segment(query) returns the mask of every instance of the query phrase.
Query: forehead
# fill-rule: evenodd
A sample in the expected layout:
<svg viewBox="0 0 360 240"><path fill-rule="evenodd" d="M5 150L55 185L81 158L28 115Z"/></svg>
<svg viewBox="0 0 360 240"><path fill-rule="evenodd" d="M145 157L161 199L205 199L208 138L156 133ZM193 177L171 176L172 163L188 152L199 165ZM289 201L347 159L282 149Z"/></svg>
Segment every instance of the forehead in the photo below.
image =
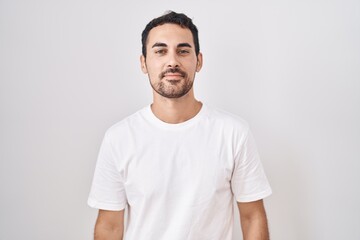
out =
<svg viewBox="0 0 360 240"><path fill-rule="evenodd" d="M192 46L194 45L193 43L193 39L192 32L187 28L183 28L180 26L176 24L164 24L153 28L149 32L147 44L149 45L153 45L153 44L158 42L165 43L168 45L172 45L172 44L176 45L179 43L188 43Z"/></svg>

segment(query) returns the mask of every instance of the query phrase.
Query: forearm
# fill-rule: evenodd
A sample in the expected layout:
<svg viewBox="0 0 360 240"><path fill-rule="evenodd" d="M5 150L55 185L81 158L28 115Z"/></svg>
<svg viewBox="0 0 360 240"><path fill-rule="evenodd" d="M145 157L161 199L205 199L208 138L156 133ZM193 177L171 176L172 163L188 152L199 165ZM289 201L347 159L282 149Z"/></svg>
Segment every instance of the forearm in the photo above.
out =
<svg viewBox="0 0 360 240"><path fill-rule="evenodd" d="M269 234L267 222L266 215L260 215L255 217L249 218L241 218L241 224L243 235L243 239L246 240L269 240Z"/></svg>
<svg viewBox="0 0 360 240"><path fill-rule="evenodd" d="M122 240L123 238L123 229L117 228L112 228L102 224L96 224L95 228L94 239L95 240Z"/></svg>
<svg viewBox="0 0 360 240"><path fill-rule="evenodd" d="M124 210L119 211L99 210L99 212L95 227L94 239L97 240L122 240L123 238L124 226Z"/></svg>

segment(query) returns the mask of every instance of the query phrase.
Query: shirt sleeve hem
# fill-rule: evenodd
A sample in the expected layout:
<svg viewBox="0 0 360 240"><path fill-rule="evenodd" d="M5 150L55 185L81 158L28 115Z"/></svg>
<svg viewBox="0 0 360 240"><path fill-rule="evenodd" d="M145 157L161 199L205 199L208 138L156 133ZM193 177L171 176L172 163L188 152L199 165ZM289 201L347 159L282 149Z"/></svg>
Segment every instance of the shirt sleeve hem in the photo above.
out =
<svg viewBox="0 0 360 240"><path fill-rule="evenodd" d="M263 192L251 195L239 196L235 196L236 201L239 202L250 202L260 200L269 196L273 193L272 192L271 188L269 188L264 191Z"/></svg>
<svg viewBox="0 0 360 240"><path fill-rule="evenodd" d="M126 205L126 203L107 203L99 202L93 199L89 198L87 202L87 203L90 207L104 210L117 211L119 211L125 209Z"/></svg>

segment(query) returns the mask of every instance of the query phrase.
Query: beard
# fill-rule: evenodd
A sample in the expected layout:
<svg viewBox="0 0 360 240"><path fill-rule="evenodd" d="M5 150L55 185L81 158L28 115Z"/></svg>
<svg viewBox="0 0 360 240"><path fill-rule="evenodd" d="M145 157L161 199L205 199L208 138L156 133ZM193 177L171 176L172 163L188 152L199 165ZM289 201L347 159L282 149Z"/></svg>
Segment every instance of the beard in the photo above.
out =
<svg viewBox="0 0 360 240"><path fill-rule="evenodd" d="M152 82L149 76L150 83L152 87L157 93L166 98L179 98L185 95L192 89L193 85L193 81L190 80L187 73L178 68L170 68L165 71L159 74L158 78L158 82L152 83ZM182 79L178 80L165 80L166 76L164 76L168 73L178 73L180 74Z"/></svg>

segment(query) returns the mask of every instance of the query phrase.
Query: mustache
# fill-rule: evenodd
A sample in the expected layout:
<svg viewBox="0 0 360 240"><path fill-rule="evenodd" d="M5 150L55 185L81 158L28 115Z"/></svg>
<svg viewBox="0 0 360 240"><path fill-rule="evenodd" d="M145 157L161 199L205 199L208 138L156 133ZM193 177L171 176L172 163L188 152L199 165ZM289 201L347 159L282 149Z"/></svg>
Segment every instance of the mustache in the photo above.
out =
<svg viewBox="0 0 360 240"><path fill-rule="evenodd" d="M180 77L185 77L187 76L186 72L185 72L178 68L168 68L168 69L161 73L160 72L159 78L160 76L160 79L164 78L166 74L171 73L178 73L182 76Z"/></svg>

